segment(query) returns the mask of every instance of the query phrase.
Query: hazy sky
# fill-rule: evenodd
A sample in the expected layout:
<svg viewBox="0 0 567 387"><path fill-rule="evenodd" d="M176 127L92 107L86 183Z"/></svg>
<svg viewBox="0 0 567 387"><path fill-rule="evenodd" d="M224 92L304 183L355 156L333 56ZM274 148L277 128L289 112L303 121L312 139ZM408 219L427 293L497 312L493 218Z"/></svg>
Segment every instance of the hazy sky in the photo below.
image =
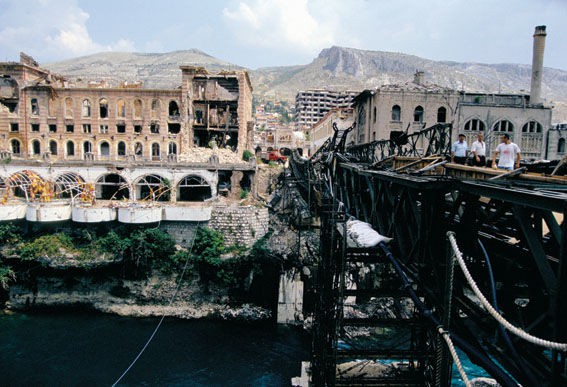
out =
<svg viewBox="0 0 567 387"><path fill-rule="evenodd" d="M0 0L0 60L18 61L20 50L34 56L41 64L108 50L118 51L161 52L197 48L220 59L251 68L308 63L324 48L336 45L372 50L401 52L437 60L470 61L488 63L531 63L532 34L536 25L547 25L548 35L544 62L546 67L567 69L567 0L228 0L111 0Z"/></svg>

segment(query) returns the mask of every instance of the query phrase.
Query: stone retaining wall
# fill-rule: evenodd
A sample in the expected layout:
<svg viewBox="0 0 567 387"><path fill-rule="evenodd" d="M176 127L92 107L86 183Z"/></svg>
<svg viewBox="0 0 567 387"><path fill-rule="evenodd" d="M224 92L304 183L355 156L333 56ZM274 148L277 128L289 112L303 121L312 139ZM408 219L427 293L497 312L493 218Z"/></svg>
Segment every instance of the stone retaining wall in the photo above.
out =
<svg viewBox="0 0 567 387"><path fill-rule="evenodd" d="M223 233L226 245L242 244L248 247L252 246L255 242L267 233L269 225L269 218L268 209L264 207L244 206L238 207L219 207L213 208L211 217L208 227L214 229Z"/></svg>

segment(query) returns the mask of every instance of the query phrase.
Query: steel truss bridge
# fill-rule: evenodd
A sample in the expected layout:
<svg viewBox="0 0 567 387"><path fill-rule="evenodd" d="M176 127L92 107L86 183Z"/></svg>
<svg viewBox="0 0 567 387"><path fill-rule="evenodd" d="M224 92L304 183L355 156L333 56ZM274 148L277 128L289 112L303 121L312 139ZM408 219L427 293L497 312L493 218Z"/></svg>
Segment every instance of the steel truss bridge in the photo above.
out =
<svg viewBox="0 0 567 387"><path fill-rule="evenodd" d="M474 178L476 172L457 178L450 176L450 166L442 159L450 152L451 125L437 125L408 136L346 148L345 141L349 129L336 132L309 160L296 153L291 157L290 167L296 187L306 206L313 217L320 217L320 246L315 273L316 309L314 313L311 382L317 386L350 385L416 385L445 386L451 383L453 358L446 339L483 369L502 386L566 386L567 382L565 345L552 348L529 339L535 337L558 343L567 342L567 187L560 179L519 180L512 174L481 180ZM350 247L346 242L345 222L351 216L368 223L381 234L395 238L388 246L382 243L372 248ZM514 334L494 318L480 302L456 261L456 254L449 242L448 234L453 236L472 279L494 309L521 332ZM372 368L380 358L390 365L387 372L375 373ZM407 168L396 165L396 159L403 159ZM397 156L414 156L414 162Z"/></svg>

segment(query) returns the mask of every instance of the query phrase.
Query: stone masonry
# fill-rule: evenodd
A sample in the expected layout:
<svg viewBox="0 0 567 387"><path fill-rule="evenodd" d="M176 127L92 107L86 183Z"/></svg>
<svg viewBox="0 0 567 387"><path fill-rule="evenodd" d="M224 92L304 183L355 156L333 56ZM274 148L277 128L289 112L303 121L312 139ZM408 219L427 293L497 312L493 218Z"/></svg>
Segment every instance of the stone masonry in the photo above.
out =
<svg viewBox="0 0 567 387"><path fill-rule="evenodd" d="M267 233L269 226L269 214L267 208L260 208L252 206L242 206L238 207L221 207L213 208L211 219L207 226L222 233L225 239L225 245L230 245L241 244L250 247L258 240Z"/></svg>

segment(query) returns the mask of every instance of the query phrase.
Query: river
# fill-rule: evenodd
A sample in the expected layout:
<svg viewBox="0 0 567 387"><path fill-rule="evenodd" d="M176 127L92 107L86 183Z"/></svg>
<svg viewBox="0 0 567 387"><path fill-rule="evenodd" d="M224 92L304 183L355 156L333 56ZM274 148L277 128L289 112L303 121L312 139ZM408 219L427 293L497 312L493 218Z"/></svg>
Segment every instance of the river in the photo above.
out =
<svg viewBox="0 0 567 387"><path fill-rule="evenodd" d="M122 381L121 385L218 386L289 386L291 377L300 375L300 362L309 358L309 337L299 330L267 323L251 324L219 321L166 319L145 353ZM110 386L119 377L136 355L156 326L158 320L154 318L129 318L73 311L52 313L0 315L0 385L12 386L55 385Z"/></svg>

